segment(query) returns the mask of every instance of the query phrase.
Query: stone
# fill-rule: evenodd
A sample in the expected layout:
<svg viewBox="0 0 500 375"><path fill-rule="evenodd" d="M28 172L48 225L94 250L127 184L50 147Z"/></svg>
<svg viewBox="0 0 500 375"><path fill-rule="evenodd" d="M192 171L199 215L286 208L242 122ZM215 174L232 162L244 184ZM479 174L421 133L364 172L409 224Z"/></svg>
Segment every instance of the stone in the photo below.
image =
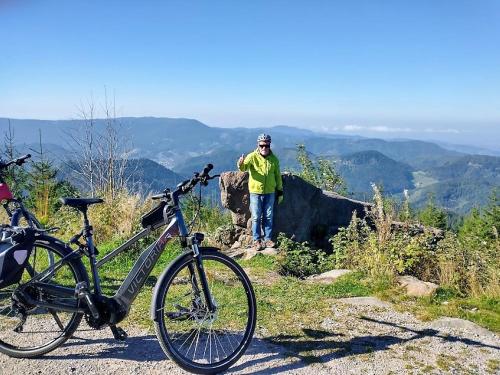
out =
<svg viewBox="0 0 500 375"><path fill-rule="evenodd" d="M257 255L257 254L261 254L269 256L275 256L278 254L278 250L274 248L266 248L262 250L258 251L254 250L250 245L249 247L239 247L230 249L225 251L225 254L233 258L239 258L243 260L247 260L251 259Z"/></svg>
<svg viewBox="0 0 500 375"><path fill-rule="evenodd" d="M358 201L344 197L336 193L322 190L306 182L300 177L285 173L283 177L284 200L282 204L276 204L274 216L274 226L273 230L275 235L281 232L299 242L307 241L318 247L326 248L330 247L328 240L333 234L337 233L339 228L348 226L352 217L353 211L357 212L358 217L363 217L372 205L368 203ZM231 211L233 225L238 228L237 232L239 237L235 239L245 246L249 236L251 239L251 215L249 209L248 174L241 172L231 171L222 173L220 179L221 200L223 206Z"/></svg>
<svg viewBox="0 0 500 375"><path fill-rule="evenodd" d="M251 248L247 248L249 249L245 249L245 252L242 258L244 260L249 260L256 256L258 253L257 251Z"/></svg>
<svg viewBox="0 0 500 375"><path fill-rule="evenodd" d="M274 256L278 255L278 249L274 248L269 248L269 247L260 251L262 254L270 256Z"/></svg>
<svg viewBox="0 0 500 375"><path fill-rule="evenodd" d="M328 271L321 274L308 277L306 280L313 282L316 282L328 284L335 282L338 278L353 271L346 269L333 269L335 270Z"/></svg>
<svg viewBox="0 0 500 375"><path fill-rule="evenodd" d="M438 287L438 285L430 282L424 282L413 276L400 276L396 279L401 287L405 288L407 296L421 297L430 296L434 294Z"/></svg>
<svg viewBox="0 0 500 375"><path fill-rule="evenodd" d="M242 248L239 248L235 249L231 249L224 251L225 254L230 257L238 259L243 257L246 253L246 249Z"/></svg>
<svg viewBox="0 0 500 375"><path fill-rule="evenodd" d="M461 331L466 331L478 334L484 336L495 336L494 333L470 321L458 318L445 317L435 320L430 324L432 328L437 329L451 329Z"/></svg>

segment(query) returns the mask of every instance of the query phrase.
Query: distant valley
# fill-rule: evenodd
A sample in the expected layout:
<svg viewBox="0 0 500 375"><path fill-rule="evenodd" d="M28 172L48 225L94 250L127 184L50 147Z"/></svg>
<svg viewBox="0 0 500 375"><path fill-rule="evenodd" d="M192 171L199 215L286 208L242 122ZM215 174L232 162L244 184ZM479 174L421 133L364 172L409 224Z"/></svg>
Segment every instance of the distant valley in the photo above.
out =
<svg viewBox="0 0 500 375"><path fill-rule="evenodd" d="M331 160L346 181L350 195L358 199L370 200L372 195L370 183L374 182L382 186L386 194L400 196L405 188L409 190L412 203L417 207L424 205L430 193L434 195L437 203L448 210L458 213L467 213L472 207L484 205L493 189L500 186L500 158L494 150L488 155L478 155L465 152L472 150L465 146L445 145L413 140L387 140L321 133L285 126L278 126L270 128L224 128L210 127L196 120L143 117L139 118L119 118L121 136L130 142L130 158L131 188L143 191L156 191L179 182L209 162L214 164L217 172L235 169L238 155L254 150L256 135L262 132L270 133L273 138L273 150L280 159L282 170L297 171L298 167L296 159L296 144L304 144L312 158L325 158ZM61 174L68 177L70 173L64 166L73 155L67 133L82 126L82 120L51 121L41 120L13 120L9 122L14 130L16 149L20 153L36 148L40 129L45 152L55 162L61 164ZM0 131L5 132L8 127L9 120L0 118ZM95 120L96 130L104 129L105 120Z"/></svg>

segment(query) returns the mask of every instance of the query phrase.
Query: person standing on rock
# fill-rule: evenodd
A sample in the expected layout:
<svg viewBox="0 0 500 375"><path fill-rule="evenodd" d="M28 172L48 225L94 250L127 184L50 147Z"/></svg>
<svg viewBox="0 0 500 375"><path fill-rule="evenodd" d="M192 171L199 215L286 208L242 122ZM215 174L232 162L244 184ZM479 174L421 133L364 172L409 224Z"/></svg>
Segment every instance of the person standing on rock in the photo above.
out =
<svg viewBox="0 0 500 375"><path fill-rule="evenodd" d="M275 243L272 241L273 219L273 215L275 198L277 197L279 204L283 199L283 187L278 158L271 152L271 136L267 134L260 134L257 139L257 149L246 156L243 153L237 162L238 170L249 173L250 208L252 219L252 231L254 243L253 246L256 251L260 250L266 247L275 247ZM264 232L263 237L261 234L261 225Z"/></svg>

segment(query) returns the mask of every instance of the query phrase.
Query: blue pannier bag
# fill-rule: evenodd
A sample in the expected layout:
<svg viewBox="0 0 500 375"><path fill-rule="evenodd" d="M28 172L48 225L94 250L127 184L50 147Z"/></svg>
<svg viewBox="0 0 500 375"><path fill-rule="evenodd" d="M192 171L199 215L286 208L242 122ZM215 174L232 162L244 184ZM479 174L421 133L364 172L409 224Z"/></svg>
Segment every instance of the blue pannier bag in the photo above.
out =
<svg viewBox="0 0 500 375"><path fill-rule="evenodd" d="M23 272L27 264L34 245L34 231L28 228L10 227L0 229L0 288L2 288L17 283L21 280Z"/></svg>

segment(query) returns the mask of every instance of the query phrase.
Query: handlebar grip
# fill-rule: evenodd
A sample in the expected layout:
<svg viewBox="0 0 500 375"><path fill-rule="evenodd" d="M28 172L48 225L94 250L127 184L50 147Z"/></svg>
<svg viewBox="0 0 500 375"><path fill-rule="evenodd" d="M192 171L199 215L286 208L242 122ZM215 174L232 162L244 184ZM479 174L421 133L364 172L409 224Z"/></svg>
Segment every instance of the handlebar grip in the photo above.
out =
<svg viewBox="0 0 500 375"><path fill-rule="evenodd" d="M31 158L31 154L27 154L25 155L20 157L14 160L15 164L20 165L22 165L25 161L27 159Z"/></svg>
<svg viewBox="0 0 500 375"><path fill-rule="evenodd" d="M200 175L200 177L204 177L208 176L208 173L213 169L213 165L211 164L207 164L204 168Z"/></svg>
<svg viewBox="0 0 500 375"><path fill-rule="evenodd" d="M151 199L156 200L164 198L166 196L163 194L159 194L151 196Z"/></svg>

